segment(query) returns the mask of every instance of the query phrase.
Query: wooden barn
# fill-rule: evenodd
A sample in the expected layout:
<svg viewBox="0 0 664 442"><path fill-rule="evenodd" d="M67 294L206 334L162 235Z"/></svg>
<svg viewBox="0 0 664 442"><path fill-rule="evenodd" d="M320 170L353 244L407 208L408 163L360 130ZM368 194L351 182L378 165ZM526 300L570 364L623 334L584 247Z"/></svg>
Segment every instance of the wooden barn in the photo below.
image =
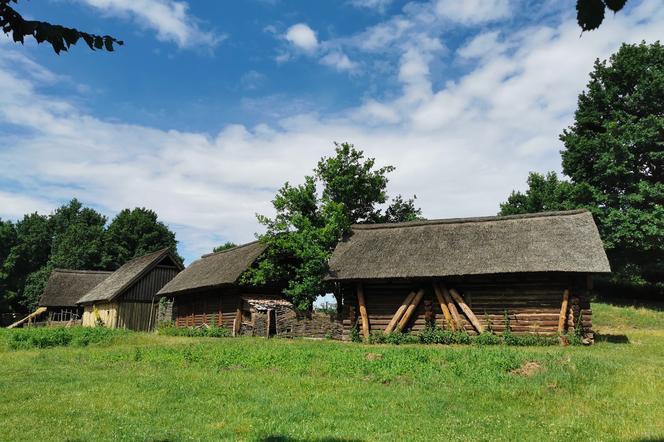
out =
<svg viewBox="0 0 664 442"><path fill-rule="evenodd" d="M77 303L83 307L83 326L95 326L101 322L104 326L112 328L126 328L134 330L145 331L151 330L155 326L156 310L156 295L159 290L176 276L184 268L178 259L167 248L135 259L126 263L79 299Z"/></svg>
<svg viewBox="0 0 664 442"><path fill-rule="evenodd" d="M83 309L77 303L79 299L93 288L106 279L113 272L107 271L75 270L67 269L54 269L51 273L45 287L39 302L39 307L47 307L47 323L52 324L60 324L75 323L81 320Z"/></svg>
<svg viewBox="0 0 664 442"><path fill-rule="evenodd" d="M282 287L270 286L259 287L240 284L240 276L251 267L266 247L257 241L230 249L205 255L200 259L194 262L159 291L159 295L173 299L173 313L175 325L179 327L197 327L205 324L224 327L236 334L269 335L277 333L277 318L292 310L292 305L281 297Z"/></svg>
<svg viewBox="0 0 664 442"><path fill-rule="evenodd" d="M329 280L336 281L344 302L344 335L357 323L365 337L372 331L420 331L429 323L448 329L465 329L471 334L485 331L502 332L507 325L515 333L553 334L566 331L576 326L581 327L587 339L592 340L592 325L589 298L593 274L610 272L609 264L597 229L591 214L583 210L510 216L436 220L400 223L353 226L351 234L337 246L331 258Z"/></svg>

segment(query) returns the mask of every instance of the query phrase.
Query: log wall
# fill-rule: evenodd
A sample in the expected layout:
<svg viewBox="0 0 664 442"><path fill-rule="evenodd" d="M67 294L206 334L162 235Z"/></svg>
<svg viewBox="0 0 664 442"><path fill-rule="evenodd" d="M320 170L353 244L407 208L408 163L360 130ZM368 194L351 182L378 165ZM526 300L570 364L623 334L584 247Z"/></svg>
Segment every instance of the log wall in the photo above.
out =
<svg viewBox="0 0 664 442"><path fill-rule="evenodd" d="M565 324L567 330L573 330L580 313L586 334L592 338L592 314L589 301L586 275L554 274L526 274L519 275L464 277L435 280L444 283L446 287L458 291L484 328L500 334L505 328L505 313L509 319L510 329L516 334L526 333L553 334L557 332L563 294L566 287L571 289L569 307ZM433 279L423 280L362 281L370 331L384 331L397 310L409 293L420 289L424 289L424 296L404 329L415 334L427 326L427 317L440 328L449 329L433 289ZM344 337L348 338L355 323L360 323L357 295L357 283L346 283L341 286L344 302ZM471 334L477 333L466 315L459 309L463 327Z"/></svg>

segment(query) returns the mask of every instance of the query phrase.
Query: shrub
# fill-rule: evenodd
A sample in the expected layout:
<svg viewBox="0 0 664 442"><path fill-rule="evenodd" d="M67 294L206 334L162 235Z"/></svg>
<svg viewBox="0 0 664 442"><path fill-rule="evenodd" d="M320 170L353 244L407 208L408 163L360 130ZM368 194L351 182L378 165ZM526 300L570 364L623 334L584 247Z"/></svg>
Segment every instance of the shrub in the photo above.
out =
<svg viewBox="0 0 664 442"><path fill-rule="evenodd" d="M223 327L212 326L208 327L176 327L170 322L160 323L158 327L158 333L162 335L171 336L202 337L228 337L232 335L229 330Z"/></svg>
<svg viewBox="0 0 664 442"><path fill-rule="evenodd" d="M472 338L472 343L479 345L498 345L502 343L502 339L499 336L489 332L486 332Z"/></svg>
<svg viewBox="0 0 664 442"><path fill-rule="evenodd" d="M47 327L41 327L37 328L28 328L11 330L8 335L8 347L14 350L19 349L42 348L47 348L61 346L70 346L83 347L93 344L97 344L111 341L114 337L128 333L126 330L116 330L104 328L91 328L77 327L69 328L57 327L53 328Z"/></svg>
<svg viewBox="0 0 664 442"><path fill-rule="evenodd" d="M437 327L426 327L418 336L421 343L430 344L471 344L471 337L463 330L458 331L444 330Z"/></svg>

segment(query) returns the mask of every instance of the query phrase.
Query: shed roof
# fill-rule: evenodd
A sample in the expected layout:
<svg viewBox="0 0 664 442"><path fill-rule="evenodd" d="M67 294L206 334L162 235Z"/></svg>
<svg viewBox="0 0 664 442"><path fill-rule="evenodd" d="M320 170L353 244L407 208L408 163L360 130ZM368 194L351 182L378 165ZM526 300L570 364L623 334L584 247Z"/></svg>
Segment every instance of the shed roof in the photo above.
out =
<svg viewBox="0 0 664 442"><path fill-rule="evenodd" d="M45 287L39 302L39 306L50 307L76 307L77 302L81 297L108 277L113 272L107 271L75 270L69 269L54 269L51 273Z"/></svg>
<svg viewBox="0 0 664 442"><path fill-rule="evenodd" d="M130 260L114 272L106 279L88 292L78 300L78 304L86 304L103 301L104 302L111 301L130 287L144 275L161 262L167 257L170 257L172 262L181 269L183 268L178 259L173 256L169 248L165 248L158 251Z"/></svg>
<svg viewBox="0 0 664 442"><path fill-rule="evenodd" d="M157 294L162 295L174 295L189 291L225 286L235 284L244 271L248 269L265 249L264 245L257 241L249 243L215 253L208 254L195 261L162 288Z"/></svg>
<svg viewBox="0 0 664 442"><path fill-rule="evenodd" d="M330 260L328 280L338 281L349 280L430 277L529 272L569 272L602 273L611 271L598 231L591 214L585 210L575 210L499 217L464 218L353 226L351 235L337 246Z"/></svg>

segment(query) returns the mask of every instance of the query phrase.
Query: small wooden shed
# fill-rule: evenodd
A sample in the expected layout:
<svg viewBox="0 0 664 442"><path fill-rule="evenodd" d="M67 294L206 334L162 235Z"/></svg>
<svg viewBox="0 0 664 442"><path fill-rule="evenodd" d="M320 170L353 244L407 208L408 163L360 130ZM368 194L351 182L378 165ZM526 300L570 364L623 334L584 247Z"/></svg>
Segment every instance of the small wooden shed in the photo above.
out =
<svg viewBox="0 0 664 442"><path fill-rule="evenodd" d="M577 210L512 216L451 219L353 226L351 234L337 246L330 260L329 280L337 282L343 298L345 335L357 323L366 336L371 330L420 332L428 323L449 329L466 329L470 334L490 330L501 333L507 325L515 333L555 334L579 325L588 338L593 339L589 295L592 275L611 271L598 231L589 211Z"/></svg>
<svg viewBox="0 0 664 442"><path fill-rule="evenodd" d="M134 330L145 331L151 330L155 326L156 308L155 301L157 292L183 269L182 265L170 250L166 248L144 256L136 258L126 263L79 299L78 303L83 307L83 326L94 326L100 323L107 327L114 328L126 328Z"/></svg>
<svg viewBox="0 0 664 442"><path fill-rule="evenodd" d="M51 273L45 287L39 302L39 307L47 307L48 323L69 323L71 320L75 322L81 320L82 314L82 308L77 303L80 298L108 277L113 272L107 271L79 270L65 269L54 269Z"/></svg>
<svg viewBox="0 0 664 442"><path fill-rule="evenodd" d="M242 333L251 334L260 327L259 335L268 335L275 330L276 312L290 307L290 303L284 300L281 294L283 287L273 286L254 286L241 284L239 280L242 274L251 267L264 250L265 246L256 241L215 253L208 254L194 262L161 289L157 295L173 299L173 313L175 325L179 327L196 327L204 324L224 327L236 334Z"/></svg>

